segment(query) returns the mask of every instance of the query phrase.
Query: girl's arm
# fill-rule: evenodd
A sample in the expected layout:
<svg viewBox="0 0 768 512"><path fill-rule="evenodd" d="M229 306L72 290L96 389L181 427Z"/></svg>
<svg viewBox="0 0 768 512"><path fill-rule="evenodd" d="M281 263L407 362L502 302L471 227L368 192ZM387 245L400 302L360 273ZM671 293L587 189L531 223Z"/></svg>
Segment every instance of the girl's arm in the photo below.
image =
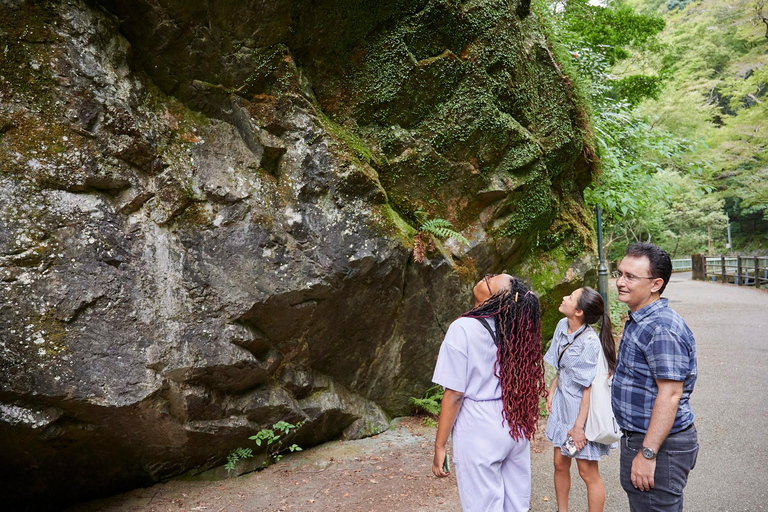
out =
<svg viewBox="0 0 768 512"><path fill-rule="evenodd" d="M588 443L585 435L584 428L589 411L589 407L591 394L591 386L583 388L582 398L580 404L579 412L573 427L567 434L572 437L577 450L581 450Z"/></svg>
<svg viewBox="0 0 768 512"><path fill-rule="evenodd" d="M448 438L463 401L464 394L450 389L446 388L441 403L441 409L438 422L438 427L435 442L435 451L432 468L433 474L438 477L445 477L449 474L443 471L443 463L446 456L446 446Z"/></svg>
<svg viewBox="0 0 768 512"><path fill-rule="evenodd" d="M558 379L558 375L556 374L551 384L546 401L546 409L548 414L552 414L551 413L552 400L556 389Z"/></svg>

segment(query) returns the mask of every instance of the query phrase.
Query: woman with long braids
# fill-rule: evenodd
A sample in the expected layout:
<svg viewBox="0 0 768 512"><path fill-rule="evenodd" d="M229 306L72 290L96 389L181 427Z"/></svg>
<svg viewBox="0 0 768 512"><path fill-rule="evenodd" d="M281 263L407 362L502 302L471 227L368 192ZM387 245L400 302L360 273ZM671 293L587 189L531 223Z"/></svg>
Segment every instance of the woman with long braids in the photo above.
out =
<svg viewBox="0 0 768 512"><path fill-rule="evenodd" d="M567 512L571 481L570 474L571 458L576 458L579 472L587 487L588 507L589 512L603 512L605 492L597 464L601 457L608 454L610 448L616 448L619 444L606 445L586 440L584 428L589 411L591 387L597 373L599 351L603 352L610 374L614 372L616 361L616 351L610 318L600 294L590 287L582 287L564 298L558 310L566 316L557 325L551 345L544 358L545 362L556 368L557 374L551 385L547 400L547 410L549 414L545 435L554 444L554 480L558 511ZM590 325L602 320L599 337ZM569 440L576 449L576 453L569 453L565 445Z"/></svg>
<svg viewBox="0 0 768 512"><path fill-rule="evenodd" d="M433 381L445 388L436 437L432 471L437 477L445 477L446 444L451 430L453 434L453 459L462 506L465 512L486 511L524 512L529 510L531 487L530 441L536 429L539 412L539 397L546 394L541 351L540 310L538 298L518 279L506 274L488 275L477 283L473 290L476 306L451 324L440 349Z"/></svg>

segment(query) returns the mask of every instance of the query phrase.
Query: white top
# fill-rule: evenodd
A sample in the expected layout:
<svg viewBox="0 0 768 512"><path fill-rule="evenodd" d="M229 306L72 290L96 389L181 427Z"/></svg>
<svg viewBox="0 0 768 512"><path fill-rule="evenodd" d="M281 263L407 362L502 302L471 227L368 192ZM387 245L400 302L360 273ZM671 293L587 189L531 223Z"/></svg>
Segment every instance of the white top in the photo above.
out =
<svg viewBox="0 0 768 512"><path fill-rule="evenodd" d="M451 324L442 343L432 380L445 388L464 393L465 398L480 401L501 399L500 381L493 372L497 356L497 348L489 332L478 319L464 317L456 320ZM495 332L496 327L495 318L487 318L488 323Z"/></svg>

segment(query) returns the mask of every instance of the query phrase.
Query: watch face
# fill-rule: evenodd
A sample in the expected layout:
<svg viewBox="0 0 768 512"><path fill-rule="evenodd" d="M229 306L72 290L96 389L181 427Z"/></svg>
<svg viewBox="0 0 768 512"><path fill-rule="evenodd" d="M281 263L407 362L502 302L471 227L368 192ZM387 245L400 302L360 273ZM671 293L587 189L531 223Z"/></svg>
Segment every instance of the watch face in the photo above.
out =
<svg viewBox="0 0 768 512"><path fill-rule="evenodd" d="M655 458L656 454L652 449L643 446L642 451L643 456L647 459L651 459Z"/></svg>

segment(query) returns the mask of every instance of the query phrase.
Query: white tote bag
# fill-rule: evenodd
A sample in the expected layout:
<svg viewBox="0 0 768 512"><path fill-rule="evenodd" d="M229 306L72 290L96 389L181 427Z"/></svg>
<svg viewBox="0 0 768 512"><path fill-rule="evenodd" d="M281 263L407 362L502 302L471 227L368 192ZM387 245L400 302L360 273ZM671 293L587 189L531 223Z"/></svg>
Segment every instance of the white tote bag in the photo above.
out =
<svg viewBox="0 0 768 512"><path fill-rule="evenodd" d="M585 427L586 438L590 441L609 445L621 439L621 434L612 411L611 400L611 390L612 376L610 376L607 361L601 348L599 352L596 376L591 387L591 396L588 415Z"/></svg>

